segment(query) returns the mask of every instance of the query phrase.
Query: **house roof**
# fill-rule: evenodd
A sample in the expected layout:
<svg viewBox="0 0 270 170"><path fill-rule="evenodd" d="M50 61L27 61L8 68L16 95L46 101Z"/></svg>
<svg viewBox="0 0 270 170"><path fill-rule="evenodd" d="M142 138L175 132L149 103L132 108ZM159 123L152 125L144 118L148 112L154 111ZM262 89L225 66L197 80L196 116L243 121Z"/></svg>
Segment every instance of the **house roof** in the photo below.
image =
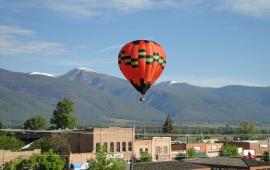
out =
<svg viewBox="0 0 270 170"><path fill-rule="evenodd" d="M135 163L131 166L133 166L133 170L197 170L207 168L211 168L206 166L194 164L188 162L178 161L163 161L165 162L160 162L142 163Z"/></svg>
<svg viewBox="0 0 270 170"><path fill-rule="evenodd" d="M270 166L270 162L260 162L255 160L242 158L245 163L250 167L265 166Z"/></svg>
<svg viewBox="0 0 270 170"><path fill-rule="evenodd" d="M255 160L247 159L239 157L212 157L208 158L196 158L184 159L183 161L191 163L203 165L210 166L216 165L217 166L235 167L242 168L252 167L263 166L270 166L270 163L266 162L260 162Z"/></svg>
<svg viewBox="0 0 270 170"><path fill-rule="evenodd" d="M226 166L233 167L237 167L246 168L248 167L244 161L243 162L241 158L224 157L213 157L209 158L192 158L183 160L183 161L191 163L206 165Z"/></svg>

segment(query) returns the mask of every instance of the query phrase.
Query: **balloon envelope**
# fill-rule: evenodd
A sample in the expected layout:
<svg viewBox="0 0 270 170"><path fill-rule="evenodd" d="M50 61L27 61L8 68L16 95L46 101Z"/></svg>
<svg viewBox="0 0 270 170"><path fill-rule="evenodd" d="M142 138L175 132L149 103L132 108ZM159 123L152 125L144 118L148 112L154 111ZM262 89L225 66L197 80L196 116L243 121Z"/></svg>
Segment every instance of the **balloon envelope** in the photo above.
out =
<svg viewBox="0 0 270 170"><path fill-rule="evenodd" d="M120 51L118 57L118 61L119 67L122 72L128 81L135 87L137 91L144 95L147 91L154 83L162 73L166 65L166 54L159 44L155 42L147 40L135 40L137 41L130 42L124 45Z"/></svg>

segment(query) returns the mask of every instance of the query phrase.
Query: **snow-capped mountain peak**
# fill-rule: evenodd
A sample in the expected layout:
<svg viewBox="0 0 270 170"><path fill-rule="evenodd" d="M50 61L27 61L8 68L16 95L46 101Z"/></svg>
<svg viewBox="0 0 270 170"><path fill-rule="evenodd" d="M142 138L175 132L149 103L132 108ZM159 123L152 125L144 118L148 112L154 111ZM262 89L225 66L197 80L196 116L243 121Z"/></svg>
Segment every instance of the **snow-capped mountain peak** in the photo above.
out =
<svg viewBox="0 0 270 170"><path fill-rule="evenodd" d="M38 72L32 72L28 74L33 75L41 75L50 77L54 77L55 78L60 76L57 74L53 74Z"/></svg>
<svg viewBox="0 0 270 170"><path fill-rule="evenodd" d="M75 69L88 72L97 72L93 70L85 67L80 67Z"/></svg>

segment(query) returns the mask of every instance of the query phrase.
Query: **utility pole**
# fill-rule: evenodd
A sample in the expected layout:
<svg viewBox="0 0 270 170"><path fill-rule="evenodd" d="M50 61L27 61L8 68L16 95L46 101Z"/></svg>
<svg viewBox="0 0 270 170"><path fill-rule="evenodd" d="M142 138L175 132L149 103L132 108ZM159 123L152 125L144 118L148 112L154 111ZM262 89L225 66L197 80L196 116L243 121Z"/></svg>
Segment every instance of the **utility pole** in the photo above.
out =
<svg viewBox="0 0 270 170"><path fill-rule="evenodd" d="M145 140L145 123L144 121L143 133L143 137Z"/></svg>
<svg viewBox="0 0 270 170"><path fill-rule="evenodd" d="M12 121L9 121L8 124L8 128L11 129L12 129Z"/></svg>
<svg viewBox="0 0 270 170"><path fill-rule="evenodd" d="M189 143L189 139L190 133L188 128L186 136L186 143L188 144Z"/></svg>

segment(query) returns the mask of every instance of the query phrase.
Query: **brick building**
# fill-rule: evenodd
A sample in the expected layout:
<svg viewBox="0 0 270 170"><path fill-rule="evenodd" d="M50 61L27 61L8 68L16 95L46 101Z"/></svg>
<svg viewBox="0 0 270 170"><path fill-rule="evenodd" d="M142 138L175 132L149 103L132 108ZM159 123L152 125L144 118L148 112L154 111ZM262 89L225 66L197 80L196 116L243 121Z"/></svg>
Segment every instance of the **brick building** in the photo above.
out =
<svg viewBox="0 0 270 170"><path fill-rule="evenodd" d="M172 159L180 159L185 157L186 155L186 151L189 149L194 149L197 153L210 157L218 156L219 154L219 152L223 144L221 143L187 143L189 144L183 143L179 143L181 144L172 144Z"/></svg>
<svg viewBox="0 0 270 170"><path fill-rule="evenodd" d="M233 141L229 143L232 144L238 147L239 154L243 156L248 156L249 153L258 157L261 157L264 153L268 151L268 142L265 140L252 140L248 141Z"/></svg>
<svg viewBox="0 0 270 170"><path fill-rule="evenodd" d="M110 128L94 128L88 131L82 131L74 133L69 133L68 136L72 149L70 155L70 162L87 162L92 159L95 159L97 148L102 145L102 146L106 147L108 151L112 152L112 156L115 158L120 158L126 160L131 159L134 154L135 129L133 128L108 127Z"/></svg>
<svg viewBox="0 0 270 170"><path fill-rule="evenodd" d="M92 152L95 154L98 147L102 145L105 147L107 147L108 151L112 152L113 153L115 157L120 158L127 160L131 158L134 153L135 130L134 128L126 128L114 127L111 127L107 128L93 128L91 132L92 137L92 141L88 144L93 146L93 148Z"/></svg>
<svg viewBox="0 0 270 170"><path fill-rule="evenodd" d="M155 161L166 161L171 160L171 138L169 137L154 137L150 139L136 139L135 142L134 153L136 154L134 155L136 158L140 158L140 153L142 152L146 152L150 154L152 157L154 162Z"/></svg>

